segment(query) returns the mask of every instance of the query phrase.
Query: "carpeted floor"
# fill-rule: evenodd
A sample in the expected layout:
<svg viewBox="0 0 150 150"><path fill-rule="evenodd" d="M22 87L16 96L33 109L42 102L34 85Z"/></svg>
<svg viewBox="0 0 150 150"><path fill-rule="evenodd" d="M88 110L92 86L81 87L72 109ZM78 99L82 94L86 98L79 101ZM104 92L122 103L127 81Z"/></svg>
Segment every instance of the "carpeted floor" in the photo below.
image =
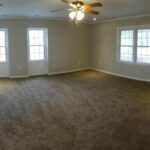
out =
<svg viewBox="0 0 150 150"><path fill-rule="evenodd" d="M80 72L61 75L37 77L26 79L11 80L9 79L0 79L0 150L150 150L150 83L136 81L117 77L89 70Z"/></svg>

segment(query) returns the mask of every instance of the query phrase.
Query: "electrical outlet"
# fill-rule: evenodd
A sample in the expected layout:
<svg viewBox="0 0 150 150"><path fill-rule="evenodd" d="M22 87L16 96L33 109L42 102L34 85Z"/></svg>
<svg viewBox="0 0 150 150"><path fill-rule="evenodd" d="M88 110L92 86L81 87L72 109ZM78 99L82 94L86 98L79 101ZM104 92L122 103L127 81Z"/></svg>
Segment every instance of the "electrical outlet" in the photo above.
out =
<svg viewBox="0 0 150 150"><path fill-rule="evenodd" d="M18 70L21 70L21 66L19 64L18 66Z"/></svg>
<svg viewBox="0 0 150 150"><path fill-rule="evenodd" d="M56 66L56 64L53 64L54 69Z"/></svg>
<svg viewBox="0 0 150 150"><path fill-rule="evenodd" d="M79 64L81 64L81 61L79 60L76 62Z"/></svg>

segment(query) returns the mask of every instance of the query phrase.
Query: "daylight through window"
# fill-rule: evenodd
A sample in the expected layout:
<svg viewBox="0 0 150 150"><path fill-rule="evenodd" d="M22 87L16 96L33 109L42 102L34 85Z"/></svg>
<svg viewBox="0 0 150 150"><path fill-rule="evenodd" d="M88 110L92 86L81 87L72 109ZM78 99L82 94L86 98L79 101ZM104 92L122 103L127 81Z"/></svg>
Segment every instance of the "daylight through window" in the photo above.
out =
<svg viewBox="0 0 150 150"><path fill-rule="evenodd" d="M47 54L46 50L47 52L46 35L47 37L46 33L47 35L46 29L29 29L28 31L28 35L29 51L30 55L29 56L30 61L44 60L47 59Z"/></svg>
<svg viewBox="0 0 150 150"><path fill-rule="evenodd" d="M133 26L130 30L130 28L127 29L123 28L119 29L119 56L119 60L124 62L141 63L146 64L150 64L150 29L140 28L133 28Z"/></svg>

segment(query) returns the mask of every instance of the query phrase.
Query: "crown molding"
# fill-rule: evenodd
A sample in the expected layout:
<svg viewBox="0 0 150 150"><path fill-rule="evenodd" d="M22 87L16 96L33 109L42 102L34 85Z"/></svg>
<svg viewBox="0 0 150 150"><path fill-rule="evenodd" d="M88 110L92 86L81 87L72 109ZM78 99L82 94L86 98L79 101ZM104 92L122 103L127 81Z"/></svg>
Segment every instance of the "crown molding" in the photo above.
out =
<svg viewBox="0 0 150 150"><path fill-rule="evenodd" d="M74 22L72 21L68 18L64 17L50 17L34 16L0 16L0 20L4 20L17 19L19 20L24 19L40 20L46 20L57 21L70 22ZM90 25L99 24L112 22L126 20L139 18L146 17L150 17L150 13L145 14L130 16L120 17L109 19L105 19L94 21L88 20L84 20L79 23L81 24L88 24Z"/></svg>
<svg viewBox="0 0 150 150"><path fill-rule="evenodd" d="M49 17L35 16L0 16L0 20L9 20L13 19L11 20L15 19L18 20L16 19L20 20L23 19L21 20L25 19L29 19L30 21L30 19L35 20L45 20L56 21L60 21L73 23L75 21L73 21L66 17ZM80 20L79 24L91 24L91 21L85 20L81 21Z"/></svg>
<svg viewBox="0 0 150 150"><path fill-rule="evenodd" d="M119 21L126 20L139 18L146 17L150 17L150 13L146 13L148 14L144 14L131 16L119 17L110 19L98 20L97 22L91 23L94 24L99 24L111 22Z"/></svg>

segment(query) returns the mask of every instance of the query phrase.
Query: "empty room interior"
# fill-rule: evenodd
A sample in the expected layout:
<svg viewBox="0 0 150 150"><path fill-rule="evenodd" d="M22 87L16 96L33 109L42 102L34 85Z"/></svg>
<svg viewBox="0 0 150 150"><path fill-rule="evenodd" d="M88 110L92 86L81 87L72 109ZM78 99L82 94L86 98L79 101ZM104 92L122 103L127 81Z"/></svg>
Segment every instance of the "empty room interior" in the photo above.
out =
<svg viewBox="0 0 150 150"><path fill-rule="evenodd" d="M150 150L150 0L0 0L0 150Z"/></svg>

